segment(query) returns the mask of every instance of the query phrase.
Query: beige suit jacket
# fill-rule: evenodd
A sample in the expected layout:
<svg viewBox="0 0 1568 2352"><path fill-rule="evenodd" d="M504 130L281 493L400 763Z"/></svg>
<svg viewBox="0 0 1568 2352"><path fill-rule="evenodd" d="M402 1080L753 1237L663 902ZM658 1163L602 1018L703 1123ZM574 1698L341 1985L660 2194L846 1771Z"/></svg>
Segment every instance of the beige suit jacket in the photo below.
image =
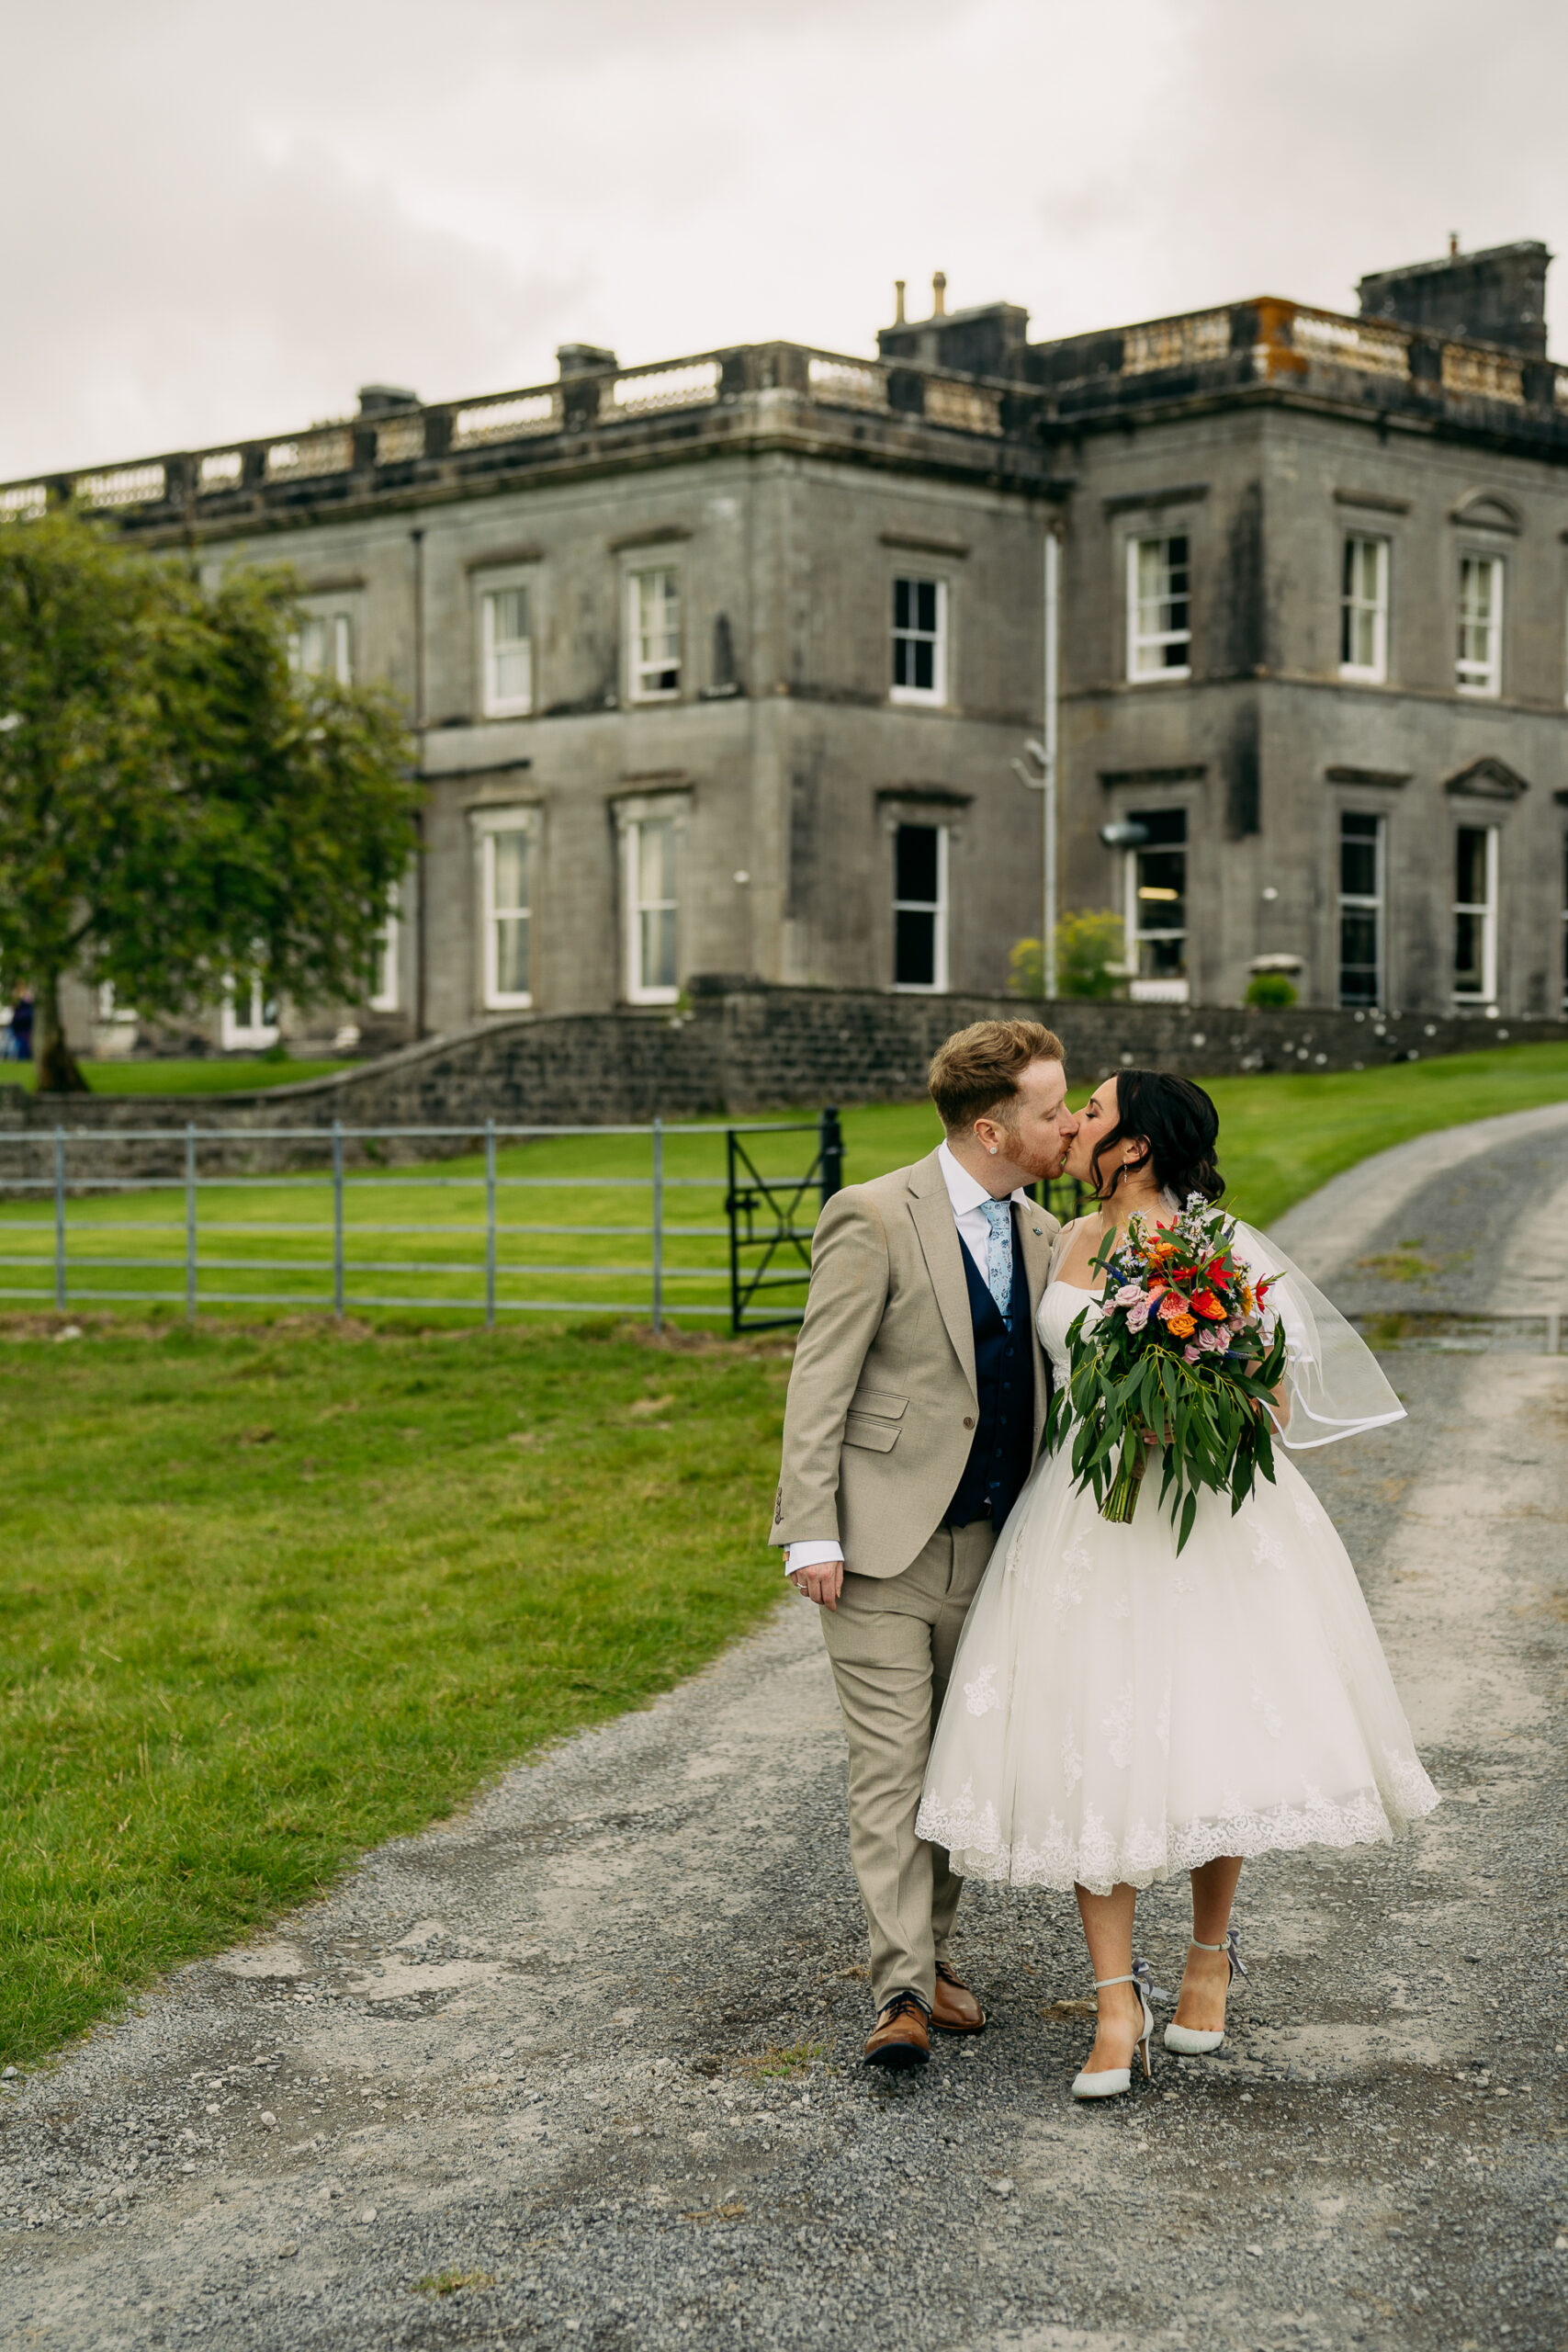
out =
<svg viewBox="0 0 1568 2352"><path fill-rule="evenodd" d="M789 1385L772 1542L838 1541L851 1572L887 1578L908 1568L941 1523L968 1461L978 1408L972 1321L960 1236L935 1150L919 1163L835 1194L816 1224L808 1302ZM1034 1386L1034 1449L1038 1449L1048 1400L1048 1369L1034 1324L1058 1223L1032 1206L1014 1218L1028 1288Z"/></svg>

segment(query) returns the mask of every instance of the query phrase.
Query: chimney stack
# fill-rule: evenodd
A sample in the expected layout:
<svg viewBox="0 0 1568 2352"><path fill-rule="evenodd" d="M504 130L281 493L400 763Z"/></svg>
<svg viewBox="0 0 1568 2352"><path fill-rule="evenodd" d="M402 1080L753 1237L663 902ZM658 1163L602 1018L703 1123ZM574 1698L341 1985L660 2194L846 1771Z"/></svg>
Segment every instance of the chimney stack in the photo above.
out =
<svg viewBox="0 0 1568 2352"><path fill-rule="evenodd" d="M932 275L932 317L939 319L946 315L945 299L947 280L945 272L939 270Z"/></svg>
<svg viewBox="0 0 1568 2352"><path fill-rule="evenodd" d="M901 326L906 325L906 280L902 278L894 280L896 298L895 325Z"/></svg>
<svg viewBox="0 0 1568 2352"><path fill-rule="evenodd" d="M1529 241L1470 253L1461 252L1458 232L1450 232L1450 250L1441 259L1363 277L1358 287L1362 315L1391 320L1424 334L1490 342L1535 360L1546 357L1546 285L1551 255L1543 242Z"/></svg>
<svg viewBox="0 0 1568 2352"><path fill-rule="evenodd" d="M613 350L582 343L570 343L558 346L556 354L559 376L562 380L613 369L617 366L616 355Z"/></svg>

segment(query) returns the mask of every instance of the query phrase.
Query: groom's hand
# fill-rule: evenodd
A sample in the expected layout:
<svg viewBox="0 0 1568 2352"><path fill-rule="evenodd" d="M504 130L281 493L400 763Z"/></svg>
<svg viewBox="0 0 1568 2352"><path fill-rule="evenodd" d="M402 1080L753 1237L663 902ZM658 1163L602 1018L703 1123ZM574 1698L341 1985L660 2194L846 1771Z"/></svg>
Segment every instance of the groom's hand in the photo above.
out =
<svg viewBox="0 0 1568 2352"><path fill-rule="evenodd" d="M841 1561L833 1561L791 1572L791 1580L798 1590L812 1601L831 1611L835 1611L843 1583L843 1565Z"/></svg>

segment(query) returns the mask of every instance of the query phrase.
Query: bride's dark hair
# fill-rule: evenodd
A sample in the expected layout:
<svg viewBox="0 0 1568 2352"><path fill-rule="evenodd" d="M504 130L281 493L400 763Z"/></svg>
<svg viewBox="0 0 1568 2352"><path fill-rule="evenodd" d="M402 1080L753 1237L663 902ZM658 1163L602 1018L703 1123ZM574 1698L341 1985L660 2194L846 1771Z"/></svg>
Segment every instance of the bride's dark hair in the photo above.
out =
<svg viewBox="0 0 1568 2352"><path fill-rule="evenodd" d="M1213 1203L1225 1189L1213 1158L1219 1128L1218 1114L1210 1096L1192 1081L1168 1074L1125 1068L1115 1073L1118 1114L1116 1125L1100 1139L1090 1157L1091 1180L1096 1193L1106 1196L1100 1165L1102 1154L1127 1141L1145 1143L1145 1152L1132 1167L1148 1169L1156 1182L1185 1205L1188 1195L1195 1191ZM1129 1170L1120 1164L1111 1177L1111 1194Z"/></svg>

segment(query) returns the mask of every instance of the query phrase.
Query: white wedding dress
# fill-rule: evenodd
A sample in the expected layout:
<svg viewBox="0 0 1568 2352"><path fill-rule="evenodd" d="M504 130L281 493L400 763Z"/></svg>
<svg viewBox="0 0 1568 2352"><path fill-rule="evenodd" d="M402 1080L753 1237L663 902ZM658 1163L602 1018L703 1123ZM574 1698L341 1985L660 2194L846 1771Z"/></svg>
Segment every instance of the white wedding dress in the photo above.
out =
<svg viewBox="0 0 1568 2352"><path fill-rule="evenodd" d="M1277 1445L1277 1484L1261 1479L1235 1517L1227 1496L1201 1492L1193 1530L1179 1558L1155 1457L1132 1522L1113 1525L1073 1482L1070 1438L1040 1462L1004 1527L964 1626L928 1767L918 1833L949 1849L956 1872L987 1880L1107 1894L1120 1882L1141 1888L1217 1857L1385 1841L1439 1802L1420 1761L1347 1552L1306 1481ZM1038 1323L1060 1389L1068 1378L1067 1330L1089 1294L1058 1281L1043 1294Z"/></svg>

